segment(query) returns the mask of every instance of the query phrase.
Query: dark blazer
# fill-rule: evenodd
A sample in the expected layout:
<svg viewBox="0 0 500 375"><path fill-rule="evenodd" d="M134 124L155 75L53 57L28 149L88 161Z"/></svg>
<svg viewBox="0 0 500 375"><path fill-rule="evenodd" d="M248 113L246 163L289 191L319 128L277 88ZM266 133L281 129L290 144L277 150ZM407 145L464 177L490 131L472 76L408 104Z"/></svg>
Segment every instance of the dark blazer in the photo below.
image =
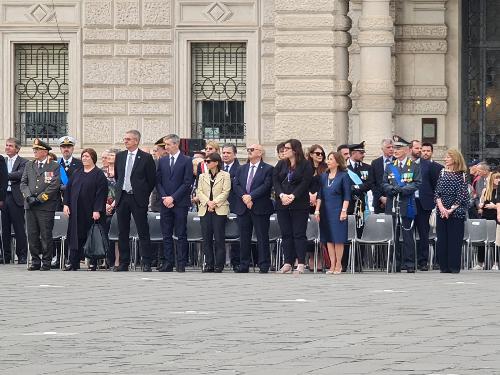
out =
<svg viewBox="0 0 500 375"><path fill-rule="evenodd" d="M249 194L252 198L253 205L251 211L258 215L272 214L274 211L274 207L271 198L273 171L273 167L270 165L261 161L252 181ZM232 190L234 192L236 199L233 212L238 215L242 215L246 212L247 208L242 200L242 196L249 193L246 190L246 186L250 163L240 166L233 181Z"/></svg>
<svg viewBox="0 0 500 375"><path fill-rule="evenodd" d="M309 188L313 175L313 171L310 161L304 160L297 164L294 172L289 181L288 174L289 170L288 163L284 160L278 162L273 171L273 184L276 196L276 209L309 209ZM295 197L294 201L288 206L283 206L279 197L281 193L288 194L293 194Z"/></svg>
<svg viewBox="0 0 500 375"><path fill-rule="evenodd" d="M191 190L191 186L193 182L193 171L192 160L190 157L180 153L172 169L170 167L170 155L168 154L161 158L158 162L158 167L156 173L156 188L161 201L161 197L172 196L174 199L174 206L181 207L191 207L191 201L190 196Z"/></svg>
<svg viewBox="0 0 500 375"><path fill-rule="evenodd" d="M397 158L393 163L400 172L402 178L405 173L408 177L407 180L402 188L400 199L400 212L402 217L407 216L407 209L409 200L413 200L413 206L416 210L415 198L414 195L415 191L419 189L421 182L420 166L408 157L405 164L401 170L399 167ZM384 172L384 181L383 186L388 198L385 213L388 214L392 214L393 201L395 196L392 191L393 186L397 185L394 174L391 167L389 165Z"/></svg>
<svg viewBox="0 0 500 375"><path fill-rule="evenodd" d="M229 172L231 180L231 186L232 186L228 199L230 207L230 212L234 212L236 203L239 199L235 193L234 190L234 181L233 181L240 167L240 164L238 160L239 159L235 159L233 164L229 170L228 172ZM223 162L223 171L224 169L225 164Z"/></svg>
<svg viewBox="0 0 500 375"><path fill-rule="evenodd" d="M6 196L8 183L9 178L8 177L8 173L7 166L6 162L4 158L0 158L0 201L3 202L6 200Z"/></svg>
<svg viewBox="0 0 500 375"><path fill-rule="evenodd" d="M420 159L421 184L419 188L419 198L418 198L423 209L428 211L432 210L435 206L434 196L438 178L439 178L439 174L443 166L438 163L424 159Z"/></svg>
<svg viewBox="0 0 500 375"><path fill-rule="evenodd" d="M151 192L155 185L155 162L150 154L138 149L137 152L132 170L130 179L134 198L139 207L148 207L149 199ZM116 183L115 188L115 199L118 207L122 194L124 181L126 162L128 155L128 150L124 150L116 155L114 170Z"/></svg>
<svg viewBox="0 0 500 375"><path fill-rule="evenodd" d="M372 205L375 210L381 210L385 209L380 205L380 198L386 195L383 188L384 164L384 157L380 156L372 161L371 165L373 174L373 181L372 190L373 200Z"/></svg>
<svg viewBox="0 0 500 375"><path fill-rule="evenodd" d="M68 179L71 178L71 177L76 170L83 167L83 165L80 159L73 157L71 162L69 166L67 167L66 167L62 157L61 159L60 157L59 163L64 169L68 177Z"/></svg>
<svg viewBox="0 0 500 375"><path fill-rule="evenodd" d="M24 205L24 201L23 196L20 189L21 178L24 171L25 166L28 160L18 155L13 165L12 172L8 174L8 179L11 183L11 190L14 201L18 206L23 207ZM7 165L7 158L6 156L5 161Z"/></svg>
<svg viewBox="0 0 500 375"><path fill-rule="evenodd" d="M53 161L44 164L43 168L40 170L37 165L37 161L27 161L21 180L20 189L23 195L24 200L30 196L34 196L40 200L40 204L30 207L25 200L24 205L25 209L45 211L56 211L61 202L60 197L60 166L57 162Z"/></svg>

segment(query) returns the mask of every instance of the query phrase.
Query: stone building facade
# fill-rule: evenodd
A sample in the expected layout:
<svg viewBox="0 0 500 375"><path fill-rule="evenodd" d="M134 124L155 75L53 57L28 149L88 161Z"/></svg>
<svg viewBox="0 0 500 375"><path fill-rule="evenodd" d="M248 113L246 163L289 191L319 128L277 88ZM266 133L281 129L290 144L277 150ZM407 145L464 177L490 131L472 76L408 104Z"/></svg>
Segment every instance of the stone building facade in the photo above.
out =
<svg viewBox="0 0 500 375"><path fill-rule="evenodd" d="M78 140L78 147L94 147L99 150L121 143L125 129L137 128L143 133L143 143L151 143L163 135L173 132L187 138L193 137L195 123L217 113L230 118L232 111L242 117L230 126L236 134L229 134L212 122L197 135L236 140L240 146L258 141L272 151L276 143L290 137L300 138L305 144L320 143L329 149L341 143L366 140L370 158L378 154L380 140L395 133L411 140L434 135L438 158L446 147L461 146L460 83L460 0L83 0L56 0L49 2L30 0L0 0L0 120L0 143L15 134L29 144L41 112L46 111L45 121L58 121L64 126L46 137L52 140L63 127ZM215 60L202 59L210 53L217 58L217 83L212 83L211 94L217 93L219 106L201 88L196 95L194 81L199 78L206 82L205 72L193 74L204 64L214 71ZM244 55L226 55L223 60L217 48L228 48L233 43L239 43ZM66 51L62 61L60 52L45 52L48 45L65 45ZM31 76L48 63L45 82ZM193 48L200 48L201 62L194 60ZM44 57L34 58L33 48L40 50L41 45ZM220 73L223 62L234 75ZM54 80L52 71L58 70L65 77ZM234 103L234 92L238 93L240 103ZM422 121L433 120L423 129Z"/></svg>

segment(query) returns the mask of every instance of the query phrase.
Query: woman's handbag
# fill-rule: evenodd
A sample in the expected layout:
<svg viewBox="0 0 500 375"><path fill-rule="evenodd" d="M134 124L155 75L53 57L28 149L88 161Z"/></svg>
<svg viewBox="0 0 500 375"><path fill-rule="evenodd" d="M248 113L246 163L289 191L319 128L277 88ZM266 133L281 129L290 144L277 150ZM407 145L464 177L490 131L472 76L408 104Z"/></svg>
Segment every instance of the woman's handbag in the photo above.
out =
<svg viewBox="0 0 500 375"><path fill-rule="evenodd" d="M100 259L105 258L108 251L108 242L104 230L100 224L94 223L89 230L85 244L83 248L85 257L92 259Z"/></svg>

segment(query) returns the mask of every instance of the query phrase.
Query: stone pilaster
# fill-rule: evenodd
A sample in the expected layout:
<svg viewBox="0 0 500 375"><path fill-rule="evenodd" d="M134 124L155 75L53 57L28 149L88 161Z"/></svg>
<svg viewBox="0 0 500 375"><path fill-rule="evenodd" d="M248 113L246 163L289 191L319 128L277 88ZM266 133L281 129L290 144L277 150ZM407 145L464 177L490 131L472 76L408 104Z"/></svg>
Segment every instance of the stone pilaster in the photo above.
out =
<svg viewBox="0 0 500 375"><path fill-rule="evenodd" d="M390 15L390 0L362 0L362 13L358 23L359 32L358 37L358 44L360 48L360 79L357 84L357 91L359 98L357 105L359 113L360 130L359 139L353 139L353 141L365 140L369 159L379 152L379 143L382 138L389 137L392 132L392 116L394 108L394 88L392 76L391 48L394 44L393 21Z"/></svg>

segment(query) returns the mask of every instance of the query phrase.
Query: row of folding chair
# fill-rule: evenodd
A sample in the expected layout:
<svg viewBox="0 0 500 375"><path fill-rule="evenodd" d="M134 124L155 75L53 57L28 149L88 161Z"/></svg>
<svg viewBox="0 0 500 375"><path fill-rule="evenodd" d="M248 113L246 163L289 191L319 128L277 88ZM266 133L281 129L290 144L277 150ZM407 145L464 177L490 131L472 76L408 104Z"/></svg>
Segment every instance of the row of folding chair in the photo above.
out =
<svg viewBox="0 0 500 375"><path fill-rule="evenodd" d="M493 261L497 263L497 248L495 244L496 236L496 221L483 219L468 219L465 224L463 241L464 245L462 253L462 269L472 269L478 262L478 246L484 246L485 252L485 269L491 268Z"/></svg>

